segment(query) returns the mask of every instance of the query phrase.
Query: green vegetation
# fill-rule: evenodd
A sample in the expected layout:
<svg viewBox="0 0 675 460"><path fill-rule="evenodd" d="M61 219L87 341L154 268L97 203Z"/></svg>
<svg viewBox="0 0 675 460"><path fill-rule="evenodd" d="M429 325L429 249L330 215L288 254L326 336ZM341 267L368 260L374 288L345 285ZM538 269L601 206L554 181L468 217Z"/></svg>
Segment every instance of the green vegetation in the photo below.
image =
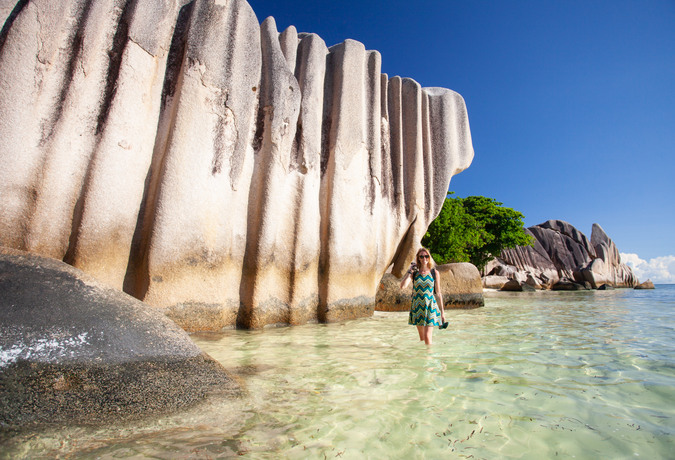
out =
<svg viewBox="0 0 675 460"><path fill-rule="evenodd" d="M455 262L471 262L481 271L490 260L500 254L503 249L534 244L532 238L524 232L523 214L510 208L502 207L500 202L483 196L453 197L454 192L449 192L439 215L431 224L422 241L423 245L429 249L435 261L440 264Z"/></svg>

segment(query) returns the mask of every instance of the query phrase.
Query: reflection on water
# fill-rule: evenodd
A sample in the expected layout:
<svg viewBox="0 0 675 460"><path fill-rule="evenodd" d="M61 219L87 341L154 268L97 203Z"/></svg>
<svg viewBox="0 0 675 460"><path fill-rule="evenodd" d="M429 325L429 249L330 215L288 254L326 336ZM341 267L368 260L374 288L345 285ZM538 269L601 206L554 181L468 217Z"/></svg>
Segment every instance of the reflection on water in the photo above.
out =
<svg viewBox="0 0 675 460"><path fill-rule="evenodd" d="M448 311L449 329L435 332L431 349L418 342L417 332L407 324L407 313L377 313L373 318L330 325L313 325L257 331L233 331L220 335L193 336L199 346L229 369L246 389L241 400L214 400L190 412L134 426L110 427L100 430L68 427L12 441L6 455L31 457L64 454L96 458L154 457L159 458L393 458L586 458L671 458L675 431L675 345L675 286L661 286L655 291L616 290L583 292L487 293L484 309Z"/></svg>

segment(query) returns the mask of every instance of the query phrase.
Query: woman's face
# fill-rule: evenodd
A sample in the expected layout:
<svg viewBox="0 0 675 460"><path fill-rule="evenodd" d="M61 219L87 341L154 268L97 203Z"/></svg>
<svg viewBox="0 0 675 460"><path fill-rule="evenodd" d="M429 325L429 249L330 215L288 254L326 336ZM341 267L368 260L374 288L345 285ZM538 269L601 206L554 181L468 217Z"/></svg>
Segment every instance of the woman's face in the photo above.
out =
<svg viewBox="0 0 675 460"><path fill-rule="evenodd" d="M417 256L417 261L419 266L424 266L429 265L430 257L430 255L425 251L421 251Z"/></svg>

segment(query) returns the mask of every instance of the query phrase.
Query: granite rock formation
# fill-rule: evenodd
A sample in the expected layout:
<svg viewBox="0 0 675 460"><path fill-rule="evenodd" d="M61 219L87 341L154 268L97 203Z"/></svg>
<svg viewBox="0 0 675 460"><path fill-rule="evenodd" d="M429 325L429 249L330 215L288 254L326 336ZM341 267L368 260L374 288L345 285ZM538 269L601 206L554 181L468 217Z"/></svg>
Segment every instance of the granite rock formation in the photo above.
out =
<svg viewBox="0 0 675 460"><path fill-rule="evenodd" d="M272 17L260 24L250 6L243 0L167 0L149 3L124 0L22 0L0 11L5 19L0 42L0 245L60 259L166 312L187 330L218 330L236 325L253 329L267 325L339 320L371 314L379 280L388 267L401 276L427 227L440 211L451 177L469 166L474 155L465 104L460 95L443 88L423 88L411 79L382 75L380 54L351 39L329 48L317 35L299 33L291 26L280 34Z"/></svg>
<svg viewBox="0 0 675 460"><path fill-rule="evenodd" d="M635 286L634 285L634 289L642 290L643 289L655 289L655 287L654 283L650 280L648 278L648 280Z"/></svg>
<svg viewBox="0 0 675 460"><path fill-rule="evenodd" d="M596 289L603 285L615 287L632 287L639 283L630 267L621 262L619 252L615 244L598 224L593 224L591 240L569 223L558 220L550 220L541 224L526 229L526 233L534 237L534 246L522 246L502 251L501 256L490 263L487 268L487 275L483 280L483 286L490 288L501 288L510 280L539 289L584 289L587 284L591 288ZM506 289L514 289L514 284L510 283Z"/></svg>
<svg viewBox="0 0 675 460"><path fill-rule="evenodd" d="M475 266L469 263L453 263L437 266L441 279L441 291L443 295L445 309L458 308L462 309L475 308L484 306L483 288L479 271ZM412 283L404 290L400 289L401 279L388 272L382 278L376 296L375 311L409 311L412 293Z"/></svg>
<svg viewBox="0 0 675 460"><path fill-rule="evenodd" d="M183 330L159 311L118 290L106 287L81 271L60 261L0 247L0 432L43 424L96 424L147 417L186 408L203 401L209 394L235 395L239 388L222 366L200 350Z"/></svg>

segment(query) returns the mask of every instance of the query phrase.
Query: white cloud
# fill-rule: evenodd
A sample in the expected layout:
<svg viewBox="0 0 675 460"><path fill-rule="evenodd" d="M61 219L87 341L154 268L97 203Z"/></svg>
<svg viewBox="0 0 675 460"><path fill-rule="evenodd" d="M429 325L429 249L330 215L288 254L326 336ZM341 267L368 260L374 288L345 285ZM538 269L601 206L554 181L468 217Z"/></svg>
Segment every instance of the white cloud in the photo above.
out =
<svg viewBox="0 0 675 460"><path fill-rule="evenodd" d="M638 254L630 254L620 253L622 262L631 267L631 268L641 283L649 279L656 284L675 284L675 256L672 255L653 258L648 261L639 258Z"/></svg>

